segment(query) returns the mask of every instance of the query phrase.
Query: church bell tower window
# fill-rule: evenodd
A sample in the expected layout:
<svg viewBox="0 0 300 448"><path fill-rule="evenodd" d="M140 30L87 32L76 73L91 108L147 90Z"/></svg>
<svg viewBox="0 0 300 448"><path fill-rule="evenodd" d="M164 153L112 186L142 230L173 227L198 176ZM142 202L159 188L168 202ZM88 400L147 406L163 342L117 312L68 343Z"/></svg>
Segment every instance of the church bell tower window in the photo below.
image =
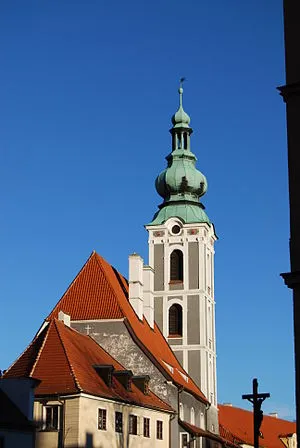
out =
<svg viewBox="0 0 300 448"><path fill-rule="evenodd" d="M170 261L170 282L183 282L183 253L179 250L175 249L171 254Z"/></svg>
<svg viewBox="0 0 300 448"><path fill-rule="evenodd" d="M188 138L187 133L184 133L183 137L184 139L184 149L187 149L187 136Z"/></svg>
<svg viewBox="0 0 300 448"><path fill-rule="evenodd" d="M182 337L182 308L179 304L175 304L170 307L169 312L169 336L173 337L178 336L178 337Z"/></svg>

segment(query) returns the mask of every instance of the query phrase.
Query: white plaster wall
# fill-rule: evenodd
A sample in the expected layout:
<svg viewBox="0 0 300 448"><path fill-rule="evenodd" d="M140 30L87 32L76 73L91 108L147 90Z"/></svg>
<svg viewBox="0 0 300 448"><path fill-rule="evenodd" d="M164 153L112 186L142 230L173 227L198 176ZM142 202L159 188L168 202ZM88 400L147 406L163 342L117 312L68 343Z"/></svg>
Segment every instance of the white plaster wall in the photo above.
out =
<svg viewBox="0 0 300 448"><path fill-rule="evenodd" d="M164 291L155 291L154 296L163 297L163 335L168 338L168 312L171 305L178 302L183 308L183 331L182 344L172 345L173 352L183 351L183 366L188 372L188 350L199 350L201 360L200 365L201 389L213 406L217 404L216 388L216 354L215 321L214 280L214 243L216 239L213 226L202 223L186 224L182 225L182 232L178 235L173 235L169 232L173 225L178 224L178 219L170 218L167 222L159 226L146 226L149 233L149 265L154 266L154 245L159 244L164 244ZM188 295L195 295L199 295L199 321L200 345L192 345L187 343L187 329L188 323L187 319ZM175 290L170 290L169 284L170 278L170 253L176 249L180 249L184 256L184 274L183 289ZM199 289L188 289L189 268L188 257L188 246L190 242L198 242L199 252ZM190 235L189 229L196 229L197 233ZM160 232L160 236L156 236L156 232Z"/></svg>
<svg viewBox="0 0 300 448"><path fill-rule="evenodd" d="M85 446L87 433L92 437L93 444L93 448L118 448L121 446L125 446L129 448L139 447L144 448L156 447L169 448L169 414L149 409L119 403L83 396L80 399L80 404L79 411L80 415L79 422L79 440L80 446ZM138 435L132 435L128 434L128 420L130 413L138 416ZM98 430L98 408L107 409L107 430ZM123 433L119 434L115 432L115 411L123 412ZM150 438L143 437L143 417L150 417ZM163 440L156 440L156 423L157 419L163 421Z"/></svg>

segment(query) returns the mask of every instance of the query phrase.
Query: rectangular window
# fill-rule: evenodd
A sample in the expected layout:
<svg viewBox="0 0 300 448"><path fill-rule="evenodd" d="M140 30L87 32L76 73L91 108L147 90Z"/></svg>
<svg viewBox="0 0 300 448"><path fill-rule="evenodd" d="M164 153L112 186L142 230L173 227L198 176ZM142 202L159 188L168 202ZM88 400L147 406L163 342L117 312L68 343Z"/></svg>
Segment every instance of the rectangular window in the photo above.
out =
<svg viewBox="0 0 300 448"><path fill-rule="evenodd" d="M115 431L119 433L122 433L123 431L123 417L122 412L115 411Z"/></svg>
<svg viewBox="0 0 300 448"><path fill-rule="evenodd" d="M187 448L189 446L188 443L188 434L186 433L182 433L181 436L181 448Z"/></svg>
<svg viewBox="0 0 300 448"><path fill-rule="evenodd" d="M143 436L146 437L150 437L150 418L148 418L144 417L143 422Z"/></svg>
<svg viewBox="0 0 300 448"><path fill-rule="evenodd" d="M137 435L137 432L138 420L136 415L129 415L129 434Z"/></svg>
<svg viewBox="0 0 300 448"><path fill-rule="evenodd" d="M156 437L158 440L162 440L163 438L163 422L159 420L157 420L156 431Z"/></svg>
<svg viewBox="0 0 300 448"><path fill-rule="evenodd" d="M98 409L98 429L101 430L106 430L107 428L107 413L106 409Z"/></svg>
<svg viewBox="0 0 300 448"><path fill-rule="evenodd" d="M58 430L59 428L59 408L58 404L53 406L45 406L44 411L44 425L43 429L48 430Z"/></svg>

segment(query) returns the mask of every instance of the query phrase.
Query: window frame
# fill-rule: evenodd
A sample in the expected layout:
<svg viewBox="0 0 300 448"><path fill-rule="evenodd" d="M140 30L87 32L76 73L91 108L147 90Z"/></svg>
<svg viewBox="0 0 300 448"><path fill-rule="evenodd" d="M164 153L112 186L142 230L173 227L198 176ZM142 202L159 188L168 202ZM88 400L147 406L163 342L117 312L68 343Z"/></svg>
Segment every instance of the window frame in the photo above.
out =
<svg viewBox="0 0 300 448"><path fill-rule="evenodd" d="M163 440L163 421L161 420L157 420L156 423L156 439L159 440Z"/></svg>
<svg viewBox="0 0 300 448"><path fill-rule="evenodd" d="M46 404L48 405L43 405L43 421L42 430L45 431L59 431L60 429L60 411L61 405L55 404ZM51 411L50 420L50 424L47 424L48 416L48 414L47 416L49 410ZM55 417L54 412L57 411L57 415Z"/></svg>
<svg viewBox="0 0 300 448"><path fill-rule="evenodd" d="M115 411L115 432L121 434L123 433L123 413L120 411ZM117 418L118 417L122 419L119 422Z"/></svg>
<svg viewBox="0 0 300 448"><path fill-rule="evenodd" d="M148 417L143 417L143 437L149 438L151 437L150 428L150 418ZM147 425L146 423L147 421Z"/></svg>
<svg viewBox="0 0 300 448"><path fill-rule="evenodd" d="M191 445L189 445L190 442L189 438L189 434L186 432L180 432L180 448L187 448ZM186 437L186 442L184 445L183 438Z"/></svg>
<svg viewBox="0 0 300 448"><path fill-rule="evenodd" d="M129 414L128 423L128 431L130 435L138 435L138 416L135 414Z"/></svg>
<svg viewBox="0 0 300 448"><path fill-rule="evenodd" d="M194 407L191 407L190 412L190 423L193 425L195 425L195 411Z"/></svg>
<svg viewBox="0 0 300 448"><path fill-rule="evenodd" d="M184 256L183 252L179 249L174 249L170 254L170 267L169 271L170 277L170 284L183 283L184 279Z"/></svg>
<svg viewBox="0 0 300 448"><path fill-rule="evenodd" d="M98 408L98 430L106 431L107 429L107 409L105 408ZM104 414L100 417L100 413L102 413ZM100 419L101 417L101 425L100 423Z"/></svg>
<svg viewBox="0 0 300 448"><path fill-rule="evenodd" d="M177 303L173 303L168 310L168 337L175 337L182 338L183 336L183 308L181 304Z"/></svg>
<svg viewBox="0 0 300 448"><path fill-rule="evenodd" d="M184 420L184 407L182 402L180 402L179 405L179 416L182 421Z"/></svg>

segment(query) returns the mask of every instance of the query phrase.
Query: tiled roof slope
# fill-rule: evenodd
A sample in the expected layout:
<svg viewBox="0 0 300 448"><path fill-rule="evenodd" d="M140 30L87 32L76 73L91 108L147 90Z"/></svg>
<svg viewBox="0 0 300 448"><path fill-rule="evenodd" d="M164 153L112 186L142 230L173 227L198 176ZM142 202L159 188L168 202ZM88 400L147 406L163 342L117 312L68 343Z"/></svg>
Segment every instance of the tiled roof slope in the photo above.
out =
<svg viewBox="0 0 300 448"><path fill-rule="evenodd" d="M219 442L224 446L228 446L232 448L237 448L240 446L235 442L233 442L225 438L223 438L222 434L218 435L211 432L198 427L190 423L185 421L179 420L179 422L180 426L191 434L195 435L197 437L204 437L214 441Z"/></svg>
<svg viewBox="0 0 300 448"><path fill-rule="evenodd" d="M94 251L83 267L48 317L48 319L57 318L60 310L71 316L71 320L83 320L96 319L116 319L124 317L124 313L121 308L117 299L118 295L122 294L122 290L111 266L101 257Z"/></svg>
<svg viewBox="0 0 300 448"><path fill-rule="evenodd" d="M181 366L173 352L156 324L151 328L145 318L141 322L135 313L128 300L128 284L122 275L94 251L89 258L75 279L50 314L47 319L57 317L60 310L70 315L71 321L82 320L110 319L123 318L126 325L134 340L166 377L190 392L206 404L208 401L202 392Z"/></svg>
<svg viewBox="0 0 300 448"><path fill-rule="evenodd" d="M113 358L89 336L80 333L57 320L53 319L33 341L21 356L5 373L5 378L27 375L30 370L29 376L40 379L41 383L35 389L35 396L63 395L81 392L151 408L167 411L172 411L171 407L150 391L148 395L144 394L132 383L131 391L127 391L116 378L112 378L112 387L109 387L97 373L92 365L111 365L117 370L124 370L124 367ZM35 353L34 363L28 360L28 352ZM39 350L35 349L38 344ZM39 343L42 338L42 344Z"/></svg>
<svg viewBox="0 0 300 448"><path fill-rule="evenodd" d="M222 433L220 429L220 434L226 438L225 431L229 431L237 439L239 439L250 445L254 445L253 436L253 412L230 406L218 405L219 411L219 423L222 428ZM264 415L263 421L260 430L263 436L259 440L259 445L268 448L282 448L282 443L279 438L280 435L284 433L296 433L296 423L273 417L266 415Z"/></svg>

